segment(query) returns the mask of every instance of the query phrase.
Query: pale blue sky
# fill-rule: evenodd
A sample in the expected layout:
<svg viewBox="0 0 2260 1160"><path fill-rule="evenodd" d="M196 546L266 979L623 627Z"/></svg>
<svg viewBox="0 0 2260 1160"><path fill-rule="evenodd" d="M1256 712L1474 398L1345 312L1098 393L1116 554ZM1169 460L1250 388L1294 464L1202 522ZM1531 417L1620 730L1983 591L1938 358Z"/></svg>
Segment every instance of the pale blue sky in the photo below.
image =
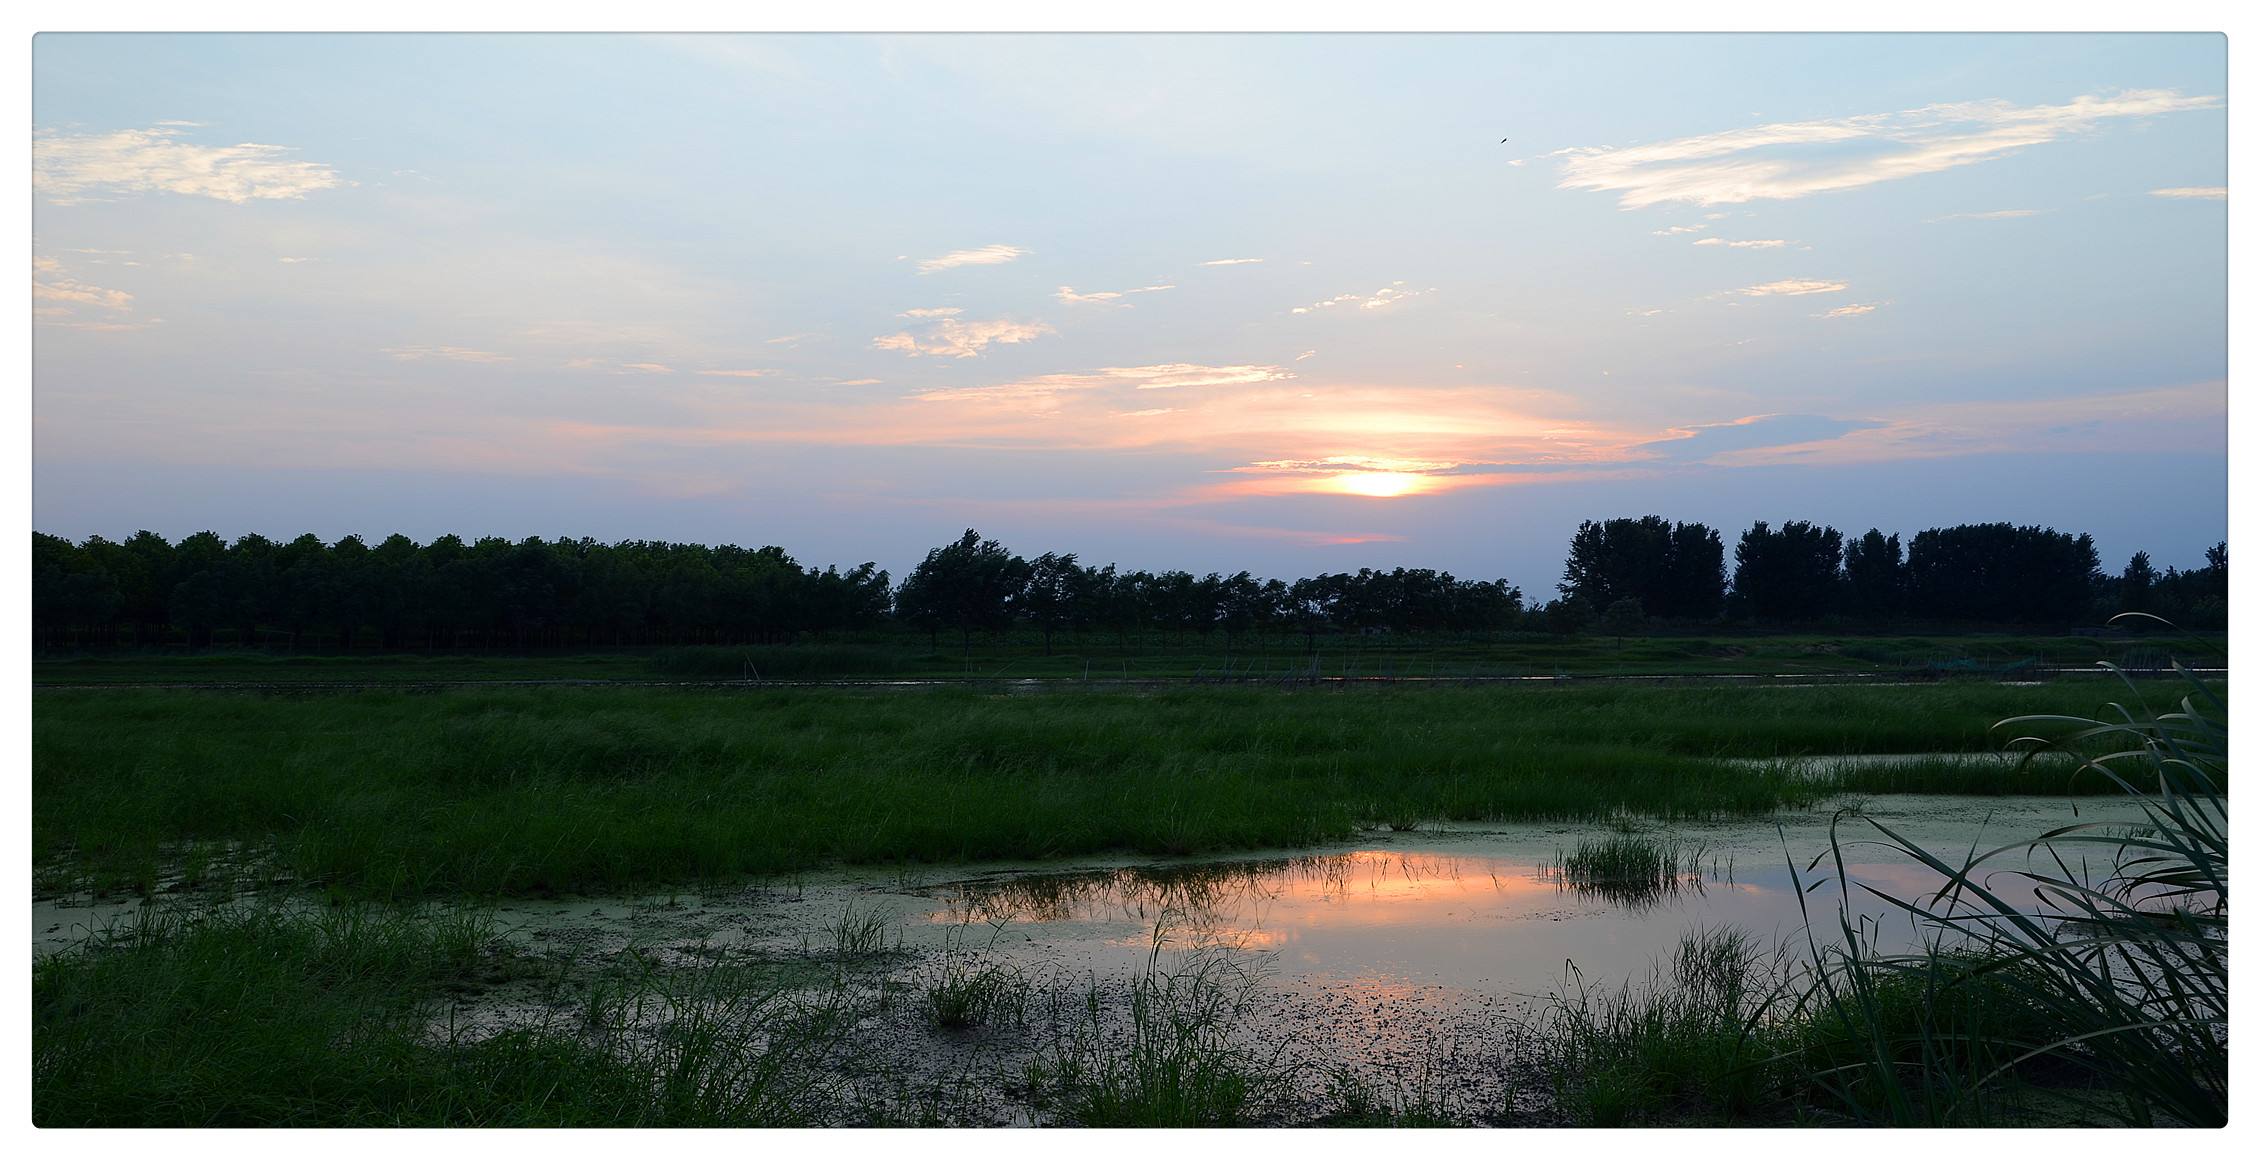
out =
<svg viewBox="0 0 2260 1160"><path fill-rule="evenodd" d="M898 571L969 524L1016 547L1147 566L1277 573L1426 564L1550 591L1578 519L1651 512L1723 526L1808 517L1855 532L1999 518L2095 531L2113 568L2137 547L2185 565L2226 534L2225 41L2217 36L265 36L47 35L35 40L36 527L60 534L536 534L782 544L808 562L875 560Z"/></svg>

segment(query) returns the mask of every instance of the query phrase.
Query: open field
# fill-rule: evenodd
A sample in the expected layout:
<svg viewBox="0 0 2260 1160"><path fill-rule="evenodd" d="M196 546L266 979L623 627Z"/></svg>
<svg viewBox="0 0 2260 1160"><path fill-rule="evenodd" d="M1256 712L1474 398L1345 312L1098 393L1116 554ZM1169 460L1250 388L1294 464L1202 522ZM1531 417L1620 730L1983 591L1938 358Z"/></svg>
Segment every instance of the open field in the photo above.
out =
<svg viewBox="0 0 2260 1160"><path fill-rule="evenodd" d="M1484 639L1323 636L1311 643L1298 636L1227 642L1222 635L1121 640L1110 634L1057 639L1048 653L1039 635L1021 633L932 641L922 634L874 634L818 644L656 649L549 655L378 653L311 655L251 652L179 653L112 651L35 658L34 682L45 685L335 682L408 684L538 680L653 681L917 679L1419 677L1433 678L1638 675L1855 674L1914 679L1970 675L2009 677L2049 668L2093 666L2098 660L2149 668L2171 654L2196 667L2217 666L2226 655L2225 636L2069 636L1996 634L1890 635L1750 634L1607 636L1509 635Z"/></svg>

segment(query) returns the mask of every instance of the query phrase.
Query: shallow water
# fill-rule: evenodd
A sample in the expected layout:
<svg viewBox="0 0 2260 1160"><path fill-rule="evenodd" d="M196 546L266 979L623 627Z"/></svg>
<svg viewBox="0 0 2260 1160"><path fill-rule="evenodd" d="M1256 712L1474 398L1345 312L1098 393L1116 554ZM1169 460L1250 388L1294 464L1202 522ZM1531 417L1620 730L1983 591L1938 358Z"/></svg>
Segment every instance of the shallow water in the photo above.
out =
<svg viewBox="0 0 2260 1160"><path fill-rule="evenodd" d="M1545 1122L1544 1082L1516 1052L1517 1038L1554 995L1642 982L1691 930L1732 926L1803 960L1809 920L1817 943L1839 943L1844 912L1883 950L1914 944L1916 928L1874 892L1910 897L1937 886L1937 875L1881 843L1877 822L1949 860L2019 843L2073 821L2122 826L2143 818L2127 798L1877 796L1857 802L1858 814L1830 808L1708 823L1643 822L1433 826L1414 832L1373 831L1335 847L1200 859L1107 859L816 873L719 892L505 901L492 908L497 934L542 957L597 966L629 960L681 967L748 959L804 972L813 991L850 979L863 997L852 1066L866 1083L969 1084L954 1114L965 1122L1027 1123L1009 1078L1090 1017L1119 1032L1130 981L1226 963L1233 979L1252 980L1236 997L1233 1040L1284 1078L1298 1116L1320 1114L1340 1074L1389 1092L1418 1089L1458 1115L1493 1122ZM948 966L1004 968L1028 987L1027 1022L966 1032L933 1028L918 1006L927 986ZM1645 886L1579 884L1558 868L1565 851L1630 830L1691 852L1677 875ZM462 997L434 1034L488 1031L560 1018L559 998L527 983ZM52 898L34 901L34 954L63 950L142 904ZM2021 846L1987 863L1999 874L2029 865ZM1841 890L1830 842L1835 830L1853 891ZM857 940L858 954L840 955L843 936Z"/></svg>
<svg viewBox="0 0 2260 1160"><path fill-rule="evenodd" d="M1941 885L1941 876L1883 843L1881 834L1859 817L1840 820L1844 875L1856 885L1847 898L1828 837L1837 813L1823 810L1758 821L1643 827L1647 836L1679 845L1694 861L1693 871L1647 885L1573 882L1558 867L1563 851L1614 832L1603 826L1520 826L1377 835L1370 842L1321 854L1204 862L1149 863L1058 873L995 871L931 888L939 904L910 917L930 927L952 928L1013 958L1065 962L1101 971L1136 967L1154 953L1218 946L1263 955L1273 980L1394 990L1415 986L1536 997L1575 982L1637 979L1693 930L1735 926L1765 943L1805 952L1808 923L1819 943L1839 943L1847 916L1881 950L1916 946L1920 932L1884 895L1913 900ZM2139 810L2119 800L2051 798L1985 799L1899 795L1869 799L1863 812L1953 861L2075 821L2139 821ZM1987 863L1996 873L2024 869L2029 862L2021 849Z"/></svg>
<svg viewBox="0 0 2260 1160"><path fill-rule="evenodd" d="M1842 839L1855 913L1886 946L1904 945L1911 927L1868 888L1905 897L1937 886L1937 876L1882 844L1870 818L1947 857L2008 845L2075 821L2127 824L2141 819L2138 805L2120 798L1880 795L1861 800L1857 817L1828 808L1717 822L1442 825L1411 832L1372 831L1353 844L1216 859L1103 859L818 873L729 892L505 901L494 909L505 934L530 943L610 950L630 943L682 951L724 946L773 951L824 950L843 915L883 920L889 945L912 952L950 947L1082 970L1135 969L1155 953L1221 947L1263 956L1274 980L1424 985L1535 995L1558 988L1570 963L1587 979L1634 977L1693 929L1734 925L1763 940L1802 945L1808 914L1824 940L1837 938L1841 892L1828 851L1832 824ZM1657 889L1582 886L1566 880L1555 865L1566 850L1629 829L1693 852L1697 872ZM63 897L33 900L33 951L52 953L136 912L141 902ZM2000 872L2027 865L2021 850L1988 863Z"/></svg>

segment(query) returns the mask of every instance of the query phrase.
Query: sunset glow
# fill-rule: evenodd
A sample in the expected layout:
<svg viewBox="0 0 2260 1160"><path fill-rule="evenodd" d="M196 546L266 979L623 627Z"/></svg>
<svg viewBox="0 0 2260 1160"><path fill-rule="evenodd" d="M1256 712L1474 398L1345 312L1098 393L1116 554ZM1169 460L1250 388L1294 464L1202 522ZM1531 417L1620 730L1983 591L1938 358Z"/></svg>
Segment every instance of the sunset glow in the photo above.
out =
<svg viewBox="0 0 2260 1160"><path fill-rule="evenodd" d="M1326 490L1373 498L1396 498L1417 494L1428 490L1430 482L1427 476L1409 473L1376 471L1344 473L1326 479Z"/></svg>
<svg viewBox="0 0 2260 1160"><path fill-rule="evenodd" d="M2217 37L1810 41L1752 36L1523 39L1492 37L721 36L516 38L44 35L34 45L35 522L74 536L213 532L549 535L781 543L805 560L870 560L898 575L964 527L1086 558L1272 574L1415 565L1512 578L1539 595L1576 525L1621 507L1722 523L1789 516L1903 529L2011 514L1973 499L2017 479L2016 519L2092 530L2105 558L2145 548L2186 569L2225 520L2225 47ZM440 117L513 142L510 165L473 137L411 131ZM1748 85L1691 85L1689 59ZM1922 487L1881 482L1919 461ZM572 78L613 78L600 102Z"/></svg>

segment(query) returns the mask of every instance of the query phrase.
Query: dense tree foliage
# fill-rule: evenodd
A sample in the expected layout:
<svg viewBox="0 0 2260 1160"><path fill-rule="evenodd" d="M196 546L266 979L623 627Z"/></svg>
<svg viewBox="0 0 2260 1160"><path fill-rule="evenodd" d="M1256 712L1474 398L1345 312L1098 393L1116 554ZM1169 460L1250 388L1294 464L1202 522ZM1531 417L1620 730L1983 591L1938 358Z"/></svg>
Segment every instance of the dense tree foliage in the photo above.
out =
<svg viewBox="0 0 2260 1160"><path fill-rule="evenodd" d="M1810 621L1836 610L1842 583L1842 537L1835 528L1818 526L1804 521L1788 521L1775 531L1764 521L1758 521L1742 535L1735 552L1734 593L1746 603L1748 615L1755 619L1777 621Z"/></svg>
<svg viewBox="0 0 2260 1160"><path fill-rule="evenodd" d="M1907 594L1910 614L1926 619L2067 624L2088 616L2099 592L2098 560L2092 538L2036 527L1994 523L1925 530L1908 543Z"/></svg>
<svg viewBox="0 0 2260 1160"><path fill-rule="evenodd" d="M437 539L422 546L396 534L372 548L352 535L328 545L308 534L282 545L253 534L228 545L208 532L172 544L146 531L118 544L94 536L81 544L34 533L34 628L45 645L166 642L301 645L317 640L338 648L518 648L783 641L804 633L879 624L890 612L889 576L869 562L850 570L803 568L782 550L632 541L608 546L589 540Z"/></svg>
<svg viewBox="0 0 2260 1160"><path fill-rule="evenodd" d="M1886 537L1879 529L1871 528L1864 535L1844 545L1844 570L1843 611L1854 618L1872 622L1883 622L1898 618L1905 609L1906 578L1905 563L1900 538L1896 533Z"/></svg>
<svg viewBox="0 0 2260 1160"><path fill-rule="evenodd" d="M1523 591L1504 580L1475 581L1424 568L1328 573L1295 580L1085 566L1074 554L1045 553L1028 560L973 531L930 552L897 589L876 566L804 568L782 549L644 542L441 537L423 545L396 534L372 546L354 535L327 544L310 534L282 543L251 534L230 543L207 531L173 542L146 531L119 542L33 534L33 620L37 643L46 648L172 644L354 649L509 649L760 643L897 625L960 640L1021 625L1041 633L1048 651L1057 637L1211 639L1231 651L1248 639L1317 641L1322 634L1478 634L1504 631L1633 633L1652 627L1742 621L1760 624L2094 624L2120 611L2146 611L2190 629L2226 627L2227 545L2207 550L2205 568L2159 572L2142 552L2116 577L2100 571L2091 537L1999 523L1928 529L1907 542L1875 529L1847 542L1836 529L1800 521L1755 524L1738 540L1730 602L1720 534L1707 526L1648 517L1583 523L1571 542L1559 600L1526 609Z"/></svg>
<svg viewBox="0 0 2260 1160"><path fill-rule="evenodd" d="M1697 620L1717 616L1724 604L1723 543L1717 531L1698 523L1674 523L1652 516L1583 522L1573 537L1561 587L1566 596L1603 610L1626 598L1638 600L1648 617Z"/></svg>

